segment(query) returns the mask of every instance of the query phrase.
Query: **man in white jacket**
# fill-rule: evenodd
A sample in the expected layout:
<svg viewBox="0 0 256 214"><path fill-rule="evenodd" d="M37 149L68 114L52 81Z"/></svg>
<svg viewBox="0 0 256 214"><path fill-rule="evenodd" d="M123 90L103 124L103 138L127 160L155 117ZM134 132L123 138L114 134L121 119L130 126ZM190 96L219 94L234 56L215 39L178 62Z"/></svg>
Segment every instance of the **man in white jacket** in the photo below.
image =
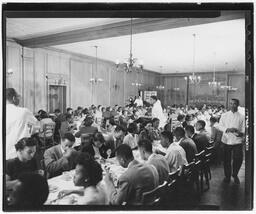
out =
<svg viewBox="0 0 256 214"><path fill-rule="evenodd" d="M161 104L161 101L156 98L158 97L154 96L151 96L150 99L152 105L153 103L152 112L152 118L158 118L160 121L159 128L163 128L166 123L167 118L165 118Z"/></svg>

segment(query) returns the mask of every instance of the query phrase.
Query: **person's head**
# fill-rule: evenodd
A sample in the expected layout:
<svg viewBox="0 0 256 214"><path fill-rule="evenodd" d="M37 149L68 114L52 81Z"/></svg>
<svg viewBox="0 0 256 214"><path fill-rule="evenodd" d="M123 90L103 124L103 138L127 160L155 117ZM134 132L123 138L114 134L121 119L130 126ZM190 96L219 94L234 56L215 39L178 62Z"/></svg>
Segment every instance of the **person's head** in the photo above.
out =
<svg viewBox="0 0 256 214"><path fill-rule="evenodd" d="M188 114L185 116L185 120L188 126L189 125L192 123L190 122L194 120L193 119L192 115Z"/></svg>
<svg viewBox="0 0 256 214"><path fill-rule="evenodd" d="M140 140L138 143L138 147L140 154L141 158L144 160L148 160L149 156L153 153L152 148L152 142L148 140Z"/></svg>
<svg viewBox="0 0 256 214"><path fill-rule="evenodd" d="M81 186L85 187L92 186L96 186L102 179L102 169L100 164L96 161L95 161L93 157L92 157L87 153L79 153L78 157L77 155L76 163L75 174L73 178L73 183L74 181L75 186Z"/></svg>
<svg viewBox="0 0 256 214"><path fill-rule="evenodd" d="M182 127L179 127L175 128L175 129L173 133L177 141L178 141L182 138L185 137L185 131Z"/></svg>
<svg viewBox="0 0 256 214"><path fill-rule="evenodd" d="M31 209L37 209L43 206L43 205L47 199L49 194L49 187L46 179L42 176L36 173L28 172L27 173L23 173L19 175L17 181L14 185L15 185L14 190L11 195L11 204L16 207L18 208Z"/></svg>
<svg viewBox="0 0 256 214"><path fill-rule="evenodd" d="M197 131L200 131L204 129L206 124L204 120L199 120L197 121L195 126Z"/></svg>
<svg viewBox="0 0 256 214"><path fill-rule="evenodd" d="M15 105L19 105L20 97L14 88L7 88L6 91L6 99L7 103L13 104Z"/></svg>
<svg viewBox="0 0 256 214"><path fill-rule="evenodd" d="M65 133L63 137L61 139L61 146L64 151L65 151L70 148L72 148L72 147L75 142L75 138L73 134L71 133Z"/></svg>
<svg viewBox="0 0 256 214"><path fill-rule="evenodd" d="M102 134L103 133L97 132L93 135L93 145L98 148L102 147L102 146L105 142L105 140Z"/></svg>
<svg viewBox="0 0 256 214"><path fill-rule="evenodd" d="M15 144L15 148L17 153L17 155L20 161L25 162L31 160L34 156L36 152L36 147L37 143L35 139L30 137L28 138L23 138L20 140Z"/></svg>
<svg viewBox="0 0 256 214"><path fill-rule="evenodd" d="M153 118L152 123L153 128L158 129L160 122L161 121L157 118Z"/></svg>
<svg viewBox="0 0 256 214"><path fill-rule="evenodd" d="M48 118L48 116L47 112L46 112L43 110L41 110L40 114L40 118L43 119Z"/></svg>
<svg viewBox="0 0 256 214"><path fill-rule="evenodd" d="M172 131L172 127L171 123L167 123L164 127L164 131L167 131L171 132Z"/></svg>
<svg viewBox="0 0 256 214"><path fill-rule="evenodd" d="M128 130L128 132L133 134L137 133L138 128L136 123L130 123L128 126L127 132Z"/></svg>
<svg viewBox="0 0 256 214"><path fill-rule="evenodd" d="M187 125L185 128L185 132L188 138L189 137L190 138L191 136L192 138L192 136L195 132L194 127L191 125Z"/></svg>
<svg viewBox="0 0 256 214"><path fill-rule="evenodd" d="M115 154L116 152L116 157L119 163L122 167L127 168L129 163L134 160L134 158L131 147L129 145L125 144L123 144L119 145L116 149Z"/></svg>
<svg viewBox="0 0 256 214"><path fill-rule="evenodd" d="M150 103L153 104L158 100L156 96L151 96L150 99Z"/></svg>
<svg viewBox="0 0 256 214"><path fill-rule="evenodd" d="M55 109L54 112L54 114L58 116L58 115L62 114L61 113L60 109Z"/></svg>
<svg viewBox="0 0 256 214"><path fill-rule="evenodd" d="M234 99L234 98L230 100L230 108L232 112L237 112L238 111L239 101L238 99Z"/></svg>
<svg viewBox="0 0 256 214"><path fill-rule="evenodd" d="M72 121L72 114L68 114L68 112L65 116L66 121L69 123L73 122Z"/></svg>
<svg viewBox="0 0 256 214"><path fill-rule="evenodd" d="M121 126L117 125L114 131L114 137L118 139L123 137L125 134L125 129Z"/></svg>
<svg viewBox="0 0 256 214"><path fill-rule="evenodd" d="M80 114L81 114L81 113L83 109L81 106L78 106L77 109L77 113Z"/></svg>
<svg viewBox="0 0 256 214"><path fill-rule="evenodd" d="M160 140L161 145L165 148L168 148L169 146L173 141L173 136L172 132L164 131L163 132L162 131L160 135L161 139L161 142Z"/></svg>
<svg viewBox="0 0 256 214"><path fill-rule="evenodd" d="M73 109L69 107L68 109L67 107L67 114L71 114L72 116L73 112Z"/></svg>
<svg viewBox="0 0 256 214"><path fill-rule="evenodd" d="M84 120L84 126L88 127L92 125L93 123L93 118L91 116L87 116Z"/></svg>
<svg viewBox="0 0 256 214"><path fill-rule="evenodd" d="M180 113L177 117L177 120L182 123L183 122L185 121L185 115L181 114Z"/></svg>
<svg viewBox="0 0 256 214"><path fill-rule="evenodd" d="M212 116L210 119L210 125L211 127L215 125L214 124L218 121L217 118Z"/></svg>

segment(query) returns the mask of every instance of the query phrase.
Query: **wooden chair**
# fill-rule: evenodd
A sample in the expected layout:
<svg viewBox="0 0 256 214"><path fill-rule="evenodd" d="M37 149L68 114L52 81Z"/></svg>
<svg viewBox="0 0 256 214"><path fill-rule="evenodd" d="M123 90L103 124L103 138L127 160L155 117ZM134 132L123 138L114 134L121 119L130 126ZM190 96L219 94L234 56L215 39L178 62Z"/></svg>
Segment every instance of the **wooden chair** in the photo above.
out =
<svg viewBox="0 0 256 214"><path fill-rule="evenodd" d="M142 198L142 204L145 205L160 205L162 201L163 202L165 195L166 197L167 189L167 182L166 180L163 184L158 186L158 187L151 191L143 193Z"/></svg>
<svg viewBox="0 0 256 214"><path fill-rule="evenodd" d="M177 180L180 175L181 171L181 167L180 167L174 172L169 173L168 181L170 182L174 180Z"/></svg>
<svg viewBox="0 0 256 214"><path fill-rule="evenodd" d="M167 186L167 194L165 198L165 203L164 203L168 208L175 209L178 203L177 190L177 180L173 180L169 182Z"/></svg>
<svg viewBox="0 0 256 214"><path fill-rule="evenodd" d="M210 166L212 159L214 150L214 146L210 146L212 147L206 147L205 154L205 158L203 169L206 181L207 189L206 189L207 191L210 187L209 181L211 178L211 173Z"/></svg>
<svg viewBox="0 0 256 214"><path fill-rule="evenodd" d="M202 193L203 191L203 182L204 170L205 154L205 150L204 150L199 153L195 155L195 159L194 159L196 164L195 165L195 170L198 170L199 175L200 179L200 188Z"/></svg>

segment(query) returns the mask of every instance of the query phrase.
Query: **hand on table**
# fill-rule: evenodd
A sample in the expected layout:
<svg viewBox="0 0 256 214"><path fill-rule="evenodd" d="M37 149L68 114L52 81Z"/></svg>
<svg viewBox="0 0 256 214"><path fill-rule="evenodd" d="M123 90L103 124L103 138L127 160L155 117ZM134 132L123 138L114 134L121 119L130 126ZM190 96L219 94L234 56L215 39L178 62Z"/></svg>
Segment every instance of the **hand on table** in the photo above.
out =
<svg viewBox="0 0 256 214"><path fill-rule="evenodd" d="M59 198L57 199L63 198L63 197L68 195L72 193L72 191L68 190L63 190L61 191L60 191L57 197Z"/></svg>

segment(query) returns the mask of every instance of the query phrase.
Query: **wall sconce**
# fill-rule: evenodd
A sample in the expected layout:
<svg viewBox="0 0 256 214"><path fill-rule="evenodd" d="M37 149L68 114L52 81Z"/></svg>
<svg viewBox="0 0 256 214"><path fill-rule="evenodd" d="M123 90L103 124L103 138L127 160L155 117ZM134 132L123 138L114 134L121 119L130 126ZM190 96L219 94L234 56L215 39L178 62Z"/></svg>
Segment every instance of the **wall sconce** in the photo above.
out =
<svg viewBox="0 0 256 214"><path fill-rule="evenodd" d="M156 86L157 89L162 90L165 88L163 85L160 85Z"/></svg>
<svg viewBox="0 0 256 214"><path fill-rule="evenodd" d="M173 88L174 91L180 91L180 88Z"/></svg>
<svg viewBox="0 0 256 214"><path fill-rule="evenodd" d="M98 78L92 78L88 81L92 84L98 84L104 81L102 80L104 79Z"/></svg>
<svg viewBox="0 0 256 214"><path fill-rule="evenodd" d="M7 76L9 76L13 74L13 68L12 70L11 68L7 70Z"/></svg>
<svg viewBox="0 0 256 214"><path fill-rule="evenodd" d="M142 86L142 84L140 83L135 82L137 83L132 83L132 87L133 86L139 87Z"/></svg>

